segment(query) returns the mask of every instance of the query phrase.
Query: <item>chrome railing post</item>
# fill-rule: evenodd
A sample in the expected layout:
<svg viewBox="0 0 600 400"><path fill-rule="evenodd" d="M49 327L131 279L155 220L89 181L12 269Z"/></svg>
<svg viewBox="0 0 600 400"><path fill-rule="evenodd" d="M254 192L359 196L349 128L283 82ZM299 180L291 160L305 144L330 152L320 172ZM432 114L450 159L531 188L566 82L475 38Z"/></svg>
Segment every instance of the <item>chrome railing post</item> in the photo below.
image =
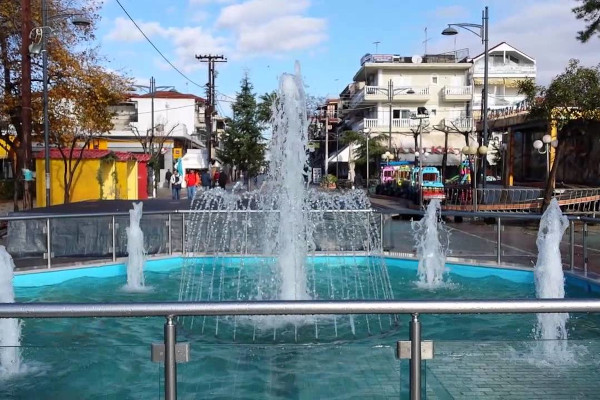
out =
<svg viewBox="0 0 600 400"><path fill-rule="evenodd" d="M418 313L413 313L410 323L411 356L410 361L410 400L421 400L421 324L418 318Z"/></svg>
<svg viewBox="0 0 600 400"><path fill-rule="evenodd" d="M381 249L379 250L383 252L385 248L384 243L384 218L383 213L380 213L380 242L381 248Z"/></svg>
<svg viewBox="0 0 600 400"><path fill-rule="evenodd" d="M574 271L574 261L575 253L574 249L575 245L575 236L574 231L575 225L573 220L569 220L569 251L570 255L569 259L570 265L570 272Z"/></svg>
<svg viewBox="0 0 600 400"><path fill-rule="evenodd" d="M46 218L46 228L47 260L47 268L51 269L52 265L52 261L51 240L51 223L50 218Z"/></svg>
<svg viewBox="0 0 600 400"><path fill-rule="evenodd" d="M501 219L499 216L497 219L497 255L496 260L498 265L499 264L501 263L501 229L502 231Z"/></svg>
<svg viewBox="0 0 600 400"><path fill-rule="evenodd" d="M177 377L176 354L176 327L173 316L166 316L167 320L164 326L164 343L165 347L164 372L164 380L165 400L175 400L177 397Z"/></svg>
<svg viewBox="0 0 600 400"><path fill-rule="evenodd" d="M182 254L184 254L185 250L186 229L185 222L185 215L186 214L182 213Z"/></svg>
<svg viewBox="0 0 600 400"><path fill-rule="evenodd" d="M114 215L112 215L111 223L112 239L112 261L115 262L116 260L116 228L117 230L116 223L116 219Z"/></svg>
<svg viewBox="0 0 600 400"><path fill-rule="evenodd" d="M170 212L168 215L168 223L167 221L168 229L168 251L169 255L172 255L173 250L172 247L172 215Z"/></svg>
<svg viewBox="0 0 600 400"><path fill-rule="evenodd" d="M583 229L583 236L582 240L583 250L583 262L584 276L587 277L588 273L588 250L587 246L588 238L588 226L587 222L584 222Z"/></svg>

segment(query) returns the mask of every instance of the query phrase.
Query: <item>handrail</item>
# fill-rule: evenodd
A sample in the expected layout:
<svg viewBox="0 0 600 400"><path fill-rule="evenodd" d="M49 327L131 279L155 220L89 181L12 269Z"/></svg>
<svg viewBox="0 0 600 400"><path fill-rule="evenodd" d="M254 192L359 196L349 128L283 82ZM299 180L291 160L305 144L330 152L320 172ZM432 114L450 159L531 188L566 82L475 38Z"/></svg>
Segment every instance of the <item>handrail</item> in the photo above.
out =
<svg viewBox="0 0 600 400"><path fill-rule="evenodd" d="M0 303L0 318L66 318L93 317L143 317L208 316L253 315L376 314L465 314L550 313L585 312L600 313L600 299L524 299L522 300L414 300L370 301L366 300L348 301L310 301L192 302L120 303Z"/></svg>

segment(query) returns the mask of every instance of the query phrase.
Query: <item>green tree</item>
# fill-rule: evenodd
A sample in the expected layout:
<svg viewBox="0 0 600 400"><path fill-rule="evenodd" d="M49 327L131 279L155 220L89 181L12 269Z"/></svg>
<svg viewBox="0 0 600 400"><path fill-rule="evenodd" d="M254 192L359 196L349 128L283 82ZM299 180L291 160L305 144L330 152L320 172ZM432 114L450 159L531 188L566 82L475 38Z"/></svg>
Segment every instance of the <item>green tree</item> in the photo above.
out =
<svg viewBox="0 0 600 400"><path fill-rule="evenodd" d="M236 100L232 106L233 116L224 133L222 139L223 149L218 151L219 158L225 163L235 167L244 172L244 176L253 177L258 174L265 163L265 141L262 135L262 124L255 95L252 91L253 87L246 73L241 82L240 92L236 96Z"/></svg>
<svg viewBox="0 0 600 400"><path fill-rule="evenodd" d="M579 0L581 5L572 9L578 19L584 20L587 24L584 30L578 32L577 39L583 43L586 43L593 35L599 31L600 27L600 0Z"/></svg>
<svg viewBox="0 0 600 400"><path fill-rule="evenodd" d="M536 86L532 80L519 81L519 92L525 94L531 106L529 118L548 121L551 127L556 127L558 144L546 187L544 202L545 207L549 204L554 191L554 184L560 160L563 154L565 140L572 135L598 132L594 129L600 120L600 67L583 67L578 60L571 59L564 73L555 78L548 87Z"/></svg>
<svg viewBox="0 0 600 400"><path fill-rule="evenodd" d="M258 109L257 107L258 114L258 118L260 122L266 124L270 123L272 117L273 107L277 100L277 92L273 91L269 93L265 93L259 97L260 102L258 104Z"/></svg>
<svg viewBox="0 0 600 400"><path fill-rule="evenodd" d="M367 139L364 133L353 131L345 131L342 135L342 143L345 145L353 144L353 154L355 163L361 170L366 169L367 157ZM380 160L382 155L387 151L387 143L388 135L384 134L381 134L376 136L370 134L369 143L369 163L370 175L377 171L378 160Z"/></svg>

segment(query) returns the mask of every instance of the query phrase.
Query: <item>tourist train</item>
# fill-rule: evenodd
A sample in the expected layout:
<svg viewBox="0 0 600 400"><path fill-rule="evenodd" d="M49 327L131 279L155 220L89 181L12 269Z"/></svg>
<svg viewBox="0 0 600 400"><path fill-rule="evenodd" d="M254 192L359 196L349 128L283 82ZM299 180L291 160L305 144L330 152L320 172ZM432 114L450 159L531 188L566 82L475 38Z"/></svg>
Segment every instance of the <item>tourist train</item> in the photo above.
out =
<svg viewBox="0 0 600 400"><path fill-rule="evenodd" d="M445 200L445 195L444 184L439 170L435 167L429 166L423 167L422 176L422 185L420 185L420 171L418 166L414 166L412 162L400 161L386 163L388 164L381 166L380 177L380 185L377 186L376 193L381 194L408 198L419 204L421 186L423 190L423 201L428 202L434 199Z"/></svg>

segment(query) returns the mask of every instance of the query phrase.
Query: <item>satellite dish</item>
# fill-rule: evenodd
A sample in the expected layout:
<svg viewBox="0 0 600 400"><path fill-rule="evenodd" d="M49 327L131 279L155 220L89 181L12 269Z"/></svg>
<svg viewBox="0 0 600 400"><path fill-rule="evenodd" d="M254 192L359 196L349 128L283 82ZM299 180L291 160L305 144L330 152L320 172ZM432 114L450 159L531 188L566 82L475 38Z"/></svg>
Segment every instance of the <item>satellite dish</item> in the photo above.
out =
<svg viewBox="0 0 600 400"><path fill-rule="evenodd" d="M412 63L418 64L422 63L423 59L420 55L414 55L412 58Z"/></svg>

